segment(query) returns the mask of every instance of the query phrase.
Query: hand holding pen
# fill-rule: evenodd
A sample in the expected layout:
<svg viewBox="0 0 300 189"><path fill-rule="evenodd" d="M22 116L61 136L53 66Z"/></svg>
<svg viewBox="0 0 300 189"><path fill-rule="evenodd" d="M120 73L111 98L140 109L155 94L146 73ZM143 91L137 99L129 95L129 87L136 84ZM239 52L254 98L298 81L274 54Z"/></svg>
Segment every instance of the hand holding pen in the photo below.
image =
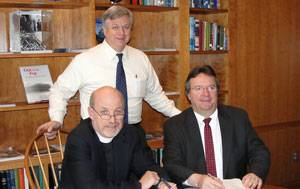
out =
<svg viewBox="0 0 300 189"><path fill-rule="evenodd" d="M211 174L208 173L207 176L213 180L212 184L213 184L215 188L221 188L219 189L223 188L224 189L225 187L223 184L222 180L216 177L211 175Z"/></svg>
<svg viewBox="0 0 300 189"><path fill-rule="evenodd" d="M163 178L161 177L160 179L158 188L161 189L177 189L177 188L176 184L169 182Z"/></svg>

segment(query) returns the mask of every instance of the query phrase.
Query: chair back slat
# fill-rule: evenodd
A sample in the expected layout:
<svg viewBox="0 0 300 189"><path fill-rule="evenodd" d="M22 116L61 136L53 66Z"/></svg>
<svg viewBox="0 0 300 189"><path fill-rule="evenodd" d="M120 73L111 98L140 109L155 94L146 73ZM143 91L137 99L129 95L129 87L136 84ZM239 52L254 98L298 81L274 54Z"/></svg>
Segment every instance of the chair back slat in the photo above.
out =
<svg viewBox="0 0 300 189"><path fill-rule="evenodd" d="M24 161L26 173L29 182L30 188L34 189L47 188L45 189L54 188L59 188L59 181L58 177L59 177L57 170L62 163L64 146L68 133L68 132L62 130L58 132L57 136L54 140L52 139L49 140L45 134L39 134L32 138L29 144L27 145L25 153L25 157ZM51 175L51 183L49 179Z"/></svg>
<svg viewBox="0 0 300 189"><path fill-rule="evenodd" d="M52 172L54 178L55 186L56 188L58 185L57 176L55 172L54 165L50 149L47 136L46 135L45 133L44 136L47 149L50 162L50 164ZM58 137L60 138L60 133L58 133Z"/></svg>
<svg viewBox="0 0 300 189"><path fill-rule="evenodd" d="M47 189L49 189L49 185L48 180L46 176L46 175L43 164L41 158L39 151L39 149L37 145L37 143L38 142L34 141L34 145L37 155L39 163L40 168L41 168L43 179ZM43 183L39 183L40 185Z"/></svg>

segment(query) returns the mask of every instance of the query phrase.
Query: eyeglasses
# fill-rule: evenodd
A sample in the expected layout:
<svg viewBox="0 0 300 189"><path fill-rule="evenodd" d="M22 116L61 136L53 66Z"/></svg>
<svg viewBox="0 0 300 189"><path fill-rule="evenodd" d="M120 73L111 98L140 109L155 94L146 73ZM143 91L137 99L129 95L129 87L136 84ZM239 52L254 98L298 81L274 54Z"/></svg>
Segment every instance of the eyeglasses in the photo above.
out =
<svg viewBox="0 0 300 189"><path fill-rule="evenodd" d="M204 92L205 90L209 92L215 92L217 90L217 86L215 85L211 85L206 87L200 85L196 86L195 86L190 89L197 91L195 92Z"/></svg>
<svg viewBox="0 0 300 189"><path fill-rule="evenodd" d="M113 117L118 120L122 120L124 117L124 111L122 110L115 110L113 115L110 114L109 111L106 110L100 111L100 113L97 111L96 111L94 107L91 107L97 114L101 119L105 120L109 120Z"/></svg>

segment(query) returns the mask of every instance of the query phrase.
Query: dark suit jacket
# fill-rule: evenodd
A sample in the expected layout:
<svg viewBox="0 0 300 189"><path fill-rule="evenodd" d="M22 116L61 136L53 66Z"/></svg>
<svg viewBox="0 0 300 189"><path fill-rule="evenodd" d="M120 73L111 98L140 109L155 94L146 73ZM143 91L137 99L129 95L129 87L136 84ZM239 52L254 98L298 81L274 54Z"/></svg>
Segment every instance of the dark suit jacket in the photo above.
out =
<svg viewBox="0 0 300 189"><path fill-rule="evenodd" d="M242 178L246 173L250 172L254 173L264 180L266 178L270 164L270 153L262 141L257 136L251 124L246 112L240 109L221 105L218 108L218 115L222 138L223 158L223 173L224 179L235 178ZM199 127L194 113L191 107L178 115L167 120L164 126L164 143L165 145L163 157L163 164L169 175L179 186L193 173L207 174L205 158Z"/></svg>
<svg viewBox="0 0 300 189"><path fill-rule="evenodd" d="M132 126L125 125L118 135L112 140L113 156L113 164L112 168L113 172L113 179L107 179L107 167L106 158L103 147L96 134L91 124L91 119L86 119L81 122L68 136L62 168L62 173L61 188L64 189L82 188L87 189L133 189L141 187L138 180L147 170L157 171L162 177L163 172L161 168L153 162L151 149L146 144L145 138L143 138L142 130Z"/></svg>

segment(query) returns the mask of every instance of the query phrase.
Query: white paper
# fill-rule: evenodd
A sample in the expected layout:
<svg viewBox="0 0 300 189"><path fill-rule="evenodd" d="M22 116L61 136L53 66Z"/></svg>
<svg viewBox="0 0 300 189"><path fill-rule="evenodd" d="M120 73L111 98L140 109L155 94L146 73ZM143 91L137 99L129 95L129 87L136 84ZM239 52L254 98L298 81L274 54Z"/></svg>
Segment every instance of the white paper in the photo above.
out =
<svg viewBox="0 0 300 189"><path fill-rule="evenodd" d="M236 178L232 179L225 179L224 178L223 183L225 187L225 189L245 189L240 179Z"/></svg>

